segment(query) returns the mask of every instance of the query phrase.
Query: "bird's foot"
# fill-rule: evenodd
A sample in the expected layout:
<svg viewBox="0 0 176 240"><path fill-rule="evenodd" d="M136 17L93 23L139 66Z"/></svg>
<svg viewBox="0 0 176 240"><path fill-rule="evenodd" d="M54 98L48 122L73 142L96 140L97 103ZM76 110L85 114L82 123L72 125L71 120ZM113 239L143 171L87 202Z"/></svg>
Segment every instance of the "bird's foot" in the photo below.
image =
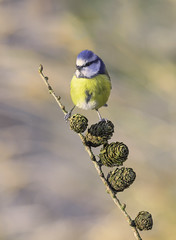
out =
<svg viewBox="0 0 176 240"><path fill-rule="evenodd" d="M66 114L65 114L64 118L66 122L68 121L71 116L73 109L74 111L75 106Z"/></svg>
<svg viewBox="0 0 176 240"><path fill-rule="evenodd" d="M71 111L69 111L66 115L65 113L64 119L67 123L68 120L71 116Z"/></svg>
<svg viewBox="0 0 176 240"><path fill-rule="evenodd" d="M101 122L106 122L107 124L108 119L102 118L98 121Z"/></svg>
<svg viewBox="0 0 176 240"><path fill-rule="evenodd" d="M106 123L107 121L107 119L103 118L102 117L99 112L97 108L96 110L99 118L99 122L105 121Z"/></svg>

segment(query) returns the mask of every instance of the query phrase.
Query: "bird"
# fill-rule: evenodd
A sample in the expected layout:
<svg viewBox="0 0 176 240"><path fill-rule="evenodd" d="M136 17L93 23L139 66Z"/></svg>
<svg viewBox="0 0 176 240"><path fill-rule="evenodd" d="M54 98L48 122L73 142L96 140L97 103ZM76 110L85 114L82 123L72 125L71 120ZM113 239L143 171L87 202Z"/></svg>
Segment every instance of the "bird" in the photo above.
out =
<svg viewBox="0 0 176 240"><path fill-rule="evenodd" d="M77 55L76 64L76 70L71 81L70 88L70 92L72 101L74 105L72 109L65 115L66 122L71 116L73 110L76 107L86 110L92 109L97 111L100 121L106 120L100 116L99 109L103 106L107 106L107 102L110 95L111 88L111 81L105 65L102 59L92 51L87 49L82 51Z"/></svg>

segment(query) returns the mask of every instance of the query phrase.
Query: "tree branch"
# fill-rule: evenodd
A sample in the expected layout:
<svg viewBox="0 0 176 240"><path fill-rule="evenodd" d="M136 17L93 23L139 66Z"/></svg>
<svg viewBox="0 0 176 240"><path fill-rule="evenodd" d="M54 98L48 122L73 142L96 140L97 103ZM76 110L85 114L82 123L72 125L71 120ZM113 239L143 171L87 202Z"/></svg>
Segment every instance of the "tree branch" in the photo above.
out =
<svg viewBox="0 0 176 240"><path fill-rule="evenodd" d="M134 237L138 240L142 240L142 239L136 227L134 226L133 221L128 213L127 214L126 208L126 204L122 204L118 198L117 197L115 192L113 191L104 175L103 171L102 170L101 164L97 161L95 156L92 151L91 147L87 146L86 144L84 135L80 133L78 133L79 136L87 152L95 167L100 178L104 184L108 193L109 193L111 197L114 202L125 216L128 223L132 229L134 234ZM48 81L48 77L46 77L43 73L43 67L44 66L40 65L39 70L40 75L44 81L48 89L50 94L52 95L63 112L65 116L68 113L65 108L65 107L61 102L61 97L56 95L54 91Z"/></svg>

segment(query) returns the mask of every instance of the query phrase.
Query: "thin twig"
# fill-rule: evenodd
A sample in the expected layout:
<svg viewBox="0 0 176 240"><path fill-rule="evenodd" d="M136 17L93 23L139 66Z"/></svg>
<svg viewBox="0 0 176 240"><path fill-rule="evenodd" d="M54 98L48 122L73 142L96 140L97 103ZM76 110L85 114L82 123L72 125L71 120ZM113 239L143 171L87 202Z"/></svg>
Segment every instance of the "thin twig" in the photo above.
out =
<svg viewBox="0 0 176 240"><path fill-rule="evenodd" d="M54 91L48 81L48 77L46 76L44 76L43 71L43 65L40 65L39 67L39 71L40 75L44 81L44 82L46 85L49 91L49 92L54 98L59 106L62 110L65 116L67 113L67 112L64 105L62 104L60 100L61 98L61 97L56 95Z"/></svg>
<svg viewBox="0 0 176 240"><path fill-rule="evenodd" d="M101 166L96 159L95 155L93 154L92 149L88 146L87 146L85 142L85 138L83 134L80 133L78 134L86 150L96 169L100 178L106 187L107 192L109 193L111 197L114 202L126 217L127 221L132 229L135 237L138 240L142 240L142 239L136 227L132 224L133 222L133 221L130 216L127 212L126 209L126 205L121 203L119 199L117 198L116 193L112 190L107 181L102 170ZM48 81L48 77L46 77L43 73L43 67L44 66L40 65L39 70L40 75L44 81L47 86L50 93L54 98L61 109L66 116L67 112L64 105L61 103L61 99L60 95L59 98L55 93Z"/></svg>

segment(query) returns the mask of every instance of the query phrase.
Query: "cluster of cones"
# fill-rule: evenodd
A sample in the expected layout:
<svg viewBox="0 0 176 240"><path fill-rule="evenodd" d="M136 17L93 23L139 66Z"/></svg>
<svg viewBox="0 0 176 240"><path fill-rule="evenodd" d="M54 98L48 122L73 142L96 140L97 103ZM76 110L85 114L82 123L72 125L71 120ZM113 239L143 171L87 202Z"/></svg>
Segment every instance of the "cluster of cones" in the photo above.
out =
<svg viewBox="0 0 176 240"><path fill-rule="evenodd" d="M70 119L70 128L77 133L83 133L87 129L85 136L85 143L90 147L97 147L102 145L99 155L99 164L109 167L116 167L116 169L108 173L107 177L107 181L112 190L116 193L124 191L127 188L133 183L136 177L136 173L131 169L133 168L121 167L128 157L129 151L128 147L122 142L116 142L108 143L108 140L110 140L114 132L114 126L112 122L108 120L99 122L90 126L87 130L88 125L88 121L85 116L78 114L74 114ZM148 230L152 228L153 222L151 214L145 211L141 211L137 216L134 221L135 226L140 230Z"/></svg>

